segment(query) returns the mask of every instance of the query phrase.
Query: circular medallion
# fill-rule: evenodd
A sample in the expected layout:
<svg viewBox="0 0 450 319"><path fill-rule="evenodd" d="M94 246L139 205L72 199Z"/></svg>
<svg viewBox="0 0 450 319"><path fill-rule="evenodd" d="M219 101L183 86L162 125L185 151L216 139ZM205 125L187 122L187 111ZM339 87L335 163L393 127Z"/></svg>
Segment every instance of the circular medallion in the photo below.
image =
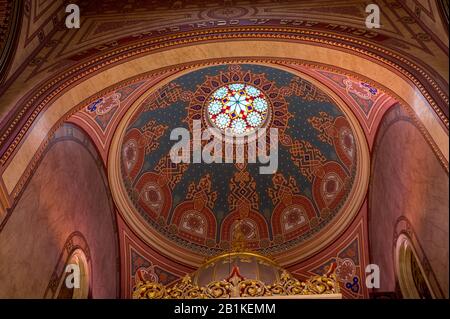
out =
<svg viewBox="0 0 450 319"><path fill-rule="evenodd" d="M230 130L231 133L237 135L243 135L254 132L257 129L263 127L267 119L269 110L269 103L266 97L262 91L255 87L247 84L237 83L222 86L212 93L207 104L207 116L209 121L217 128L223 132Z"/></svg>

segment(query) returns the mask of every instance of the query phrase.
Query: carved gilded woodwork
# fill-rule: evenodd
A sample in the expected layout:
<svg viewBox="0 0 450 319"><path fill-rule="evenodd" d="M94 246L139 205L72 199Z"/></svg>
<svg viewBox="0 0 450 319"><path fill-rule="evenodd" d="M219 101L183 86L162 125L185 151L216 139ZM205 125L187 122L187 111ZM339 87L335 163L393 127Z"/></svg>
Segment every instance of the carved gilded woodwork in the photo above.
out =
<svg viewBox="0 0 450 319"><path fill-rule="evenodd" d="M238 298L274 297L316 295L339 294L340 292L333 265L331 265L330 270L327 274L313 276L305 281L301 281L293 277L290 273L285 270L280 268L266 257L253 253L241 252L232 252L214 258L201 266L196 273L187 275L180 281L173 285L167 286L157 282L143 281L138 282L133 291L133 299L205 299ZM273 267L274 272L281 272L280 276L272 283L268 284L257 278L245 278L241 274L238 266L234 265L228 278L212 281L204 285L200 285L195 282L199 276L198 272L205 271L204 265L209 265L213 262L220 263L229 263L232 258L236 259L247 260L250 256L267 265L269 260L270 266Z"/></svg>

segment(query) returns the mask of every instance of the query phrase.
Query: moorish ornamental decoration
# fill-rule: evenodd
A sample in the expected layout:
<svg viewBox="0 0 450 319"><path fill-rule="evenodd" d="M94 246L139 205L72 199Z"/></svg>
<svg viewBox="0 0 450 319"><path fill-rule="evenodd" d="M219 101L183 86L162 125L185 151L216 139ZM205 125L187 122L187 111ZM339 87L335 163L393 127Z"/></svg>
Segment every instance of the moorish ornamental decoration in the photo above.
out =
<svg viewBox="0 0 450 319"><path fill-rule="evenodd" d="M267 118L267 113L269 104L263 92L251 85L239 83L234 83L219 88L211 95L208 107L208 117L215 127L223 131L230 127L232 133L239 135L252 132L263 125Z"/></svg>

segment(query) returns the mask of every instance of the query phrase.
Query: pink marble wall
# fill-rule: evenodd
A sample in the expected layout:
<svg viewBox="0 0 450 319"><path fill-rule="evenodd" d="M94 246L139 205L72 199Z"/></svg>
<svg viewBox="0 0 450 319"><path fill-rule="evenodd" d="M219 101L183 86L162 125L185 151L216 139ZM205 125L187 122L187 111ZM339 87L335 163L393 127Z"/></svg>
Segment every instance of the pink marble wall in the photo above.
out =
<svg viewBox="0 0 450 319"><path fill-rule="evenodd" d="M398 106L389 111L383 120L377 139L373 158L370 196L369 233L371 262L379 265L381 274L381 286L379 291L394 291L396 281L394 271L394 228L398 219L403 215L408 220L435 277L440 284L443 294L448 298L449 260L448 252L449 246L448 232L449 186L448 175L418 129L405 113Z"/></svg>
<svg viewBox="0 0 450 319"><path fill-rule="evenodd" d="M70 126L65 126L58 133L63 140L55 143L49 148L0 234L0 298L42 298L45 292L66 240L71 233L78 230L87 241L92 258L92 298L113 298L117 296L118 284L118 252L116 226L110 199L105 184L106 179L92 147L80 131ZM67 135L75 135L68 139Z"/></svg>

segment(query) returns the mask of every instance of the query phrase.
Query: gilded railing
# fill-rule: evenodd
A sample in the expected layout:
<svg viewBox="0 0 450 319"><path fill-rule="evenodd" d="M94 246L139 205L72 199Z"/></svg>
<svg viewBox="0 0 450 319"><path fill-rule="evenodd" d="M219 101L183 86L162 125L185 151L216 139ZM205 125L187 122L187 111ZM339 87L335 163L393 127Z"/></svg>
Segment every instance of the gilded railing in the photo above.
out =
<svg viewBox="0 0 450 319"><path fill-rule="evenodd" d="M271 285L267 285L261 281L250 279L242 279L242 277L236 276L226 280L212 282L205 286L200 287L193 284L190 276L186 275L181 281L170 287L166 287L160 283L148 282L139 282L134 289L133 296L134 299L199 299L220 298L265 297L289 296L335 294L339 294L339 284L334 273L329 275L314 276L305 281L300 281L284 270L279 281Z"/></svg>

